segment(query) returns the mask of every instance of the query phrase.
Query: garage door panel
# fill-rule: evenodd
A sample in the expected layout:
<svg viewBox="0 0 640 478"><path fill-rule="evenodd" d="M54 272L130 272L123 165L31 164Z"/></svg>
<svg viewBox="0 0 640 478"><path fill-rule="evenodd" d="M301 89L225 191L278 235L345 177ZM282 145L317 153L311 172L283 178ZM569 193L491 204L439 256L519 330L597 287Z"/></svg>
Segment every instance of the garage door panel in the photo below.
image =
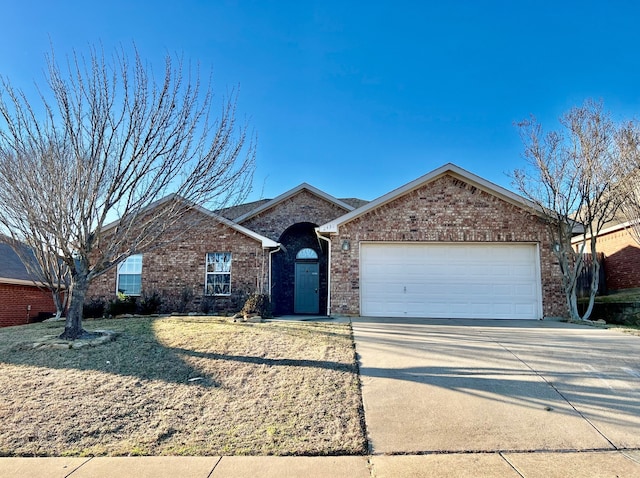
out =
<svg viewBox="0 0 640 478"><path fill-rule="evenodd" d="M528 314L534 314L536 311L534 307L530 304L525 303L521 303L519 304L515 304L516 313L525 315Z"/></svg>
<svg viewBox="0 0 640 478"><path fill-rule="evenodd" d="M430 317L430 315L438 316L446 312L448 308L448 304L445 302L434 302L432 303L427 303L422 310L426 310ZM421 311L416 309L414 312L418 313ZM418 316L417 314L412 316Z"/></svg>
<svg viewBox="0 0 640 478"><path fill-rule="evenodd" d="M400 243L368 244L361 244L361 314L376 316L452 318L520 318L533 319L540 318L541 312L539 265L537 246L533 244L415 244Z"/></svg>
<svg viewBox="0 0 640 478"><path fill-rule="evenodd" d="M534 285L530 284L514 284L513 287L515 290L514 295L518 295L526 297L530 297L533 294L535 294L537 288Z"/></svg>
<svg viewBox="0 0 640 478"><path fill-rule="evenodd" d="M511 314L511 313L514 308L512 304L508 303L495 303L493 306L493 310L496 315L498 316Z"/></svg>
<svg viewBox="0 0 640 478"><path fill-rule="evenodd" d="M482 284L471 284L469 288L469 293L473 295L479 295L484 296L490 294L491 294L493 287L489 284L484 284L480 283Z"/></svg>
<svg viewBox="0 0 640 478"><path fill-rule="evenodd" d="M495 284L491 286L491 291L490 293L497 297L504 296L512 295L513 293L513 286L509 284Z"/></svg>

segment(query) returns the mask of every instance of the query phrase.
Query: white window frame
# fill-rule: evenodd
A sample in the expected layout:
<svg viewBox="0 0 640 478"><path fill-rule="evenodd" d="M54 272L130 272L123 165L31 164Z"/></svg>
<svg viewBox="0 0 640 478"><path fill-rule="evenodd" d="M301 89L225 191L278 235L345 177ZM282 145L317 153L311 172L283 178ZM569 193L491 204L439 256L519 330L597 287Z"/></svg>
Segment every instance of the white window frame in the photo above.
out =
<svg viewBox="0 0 640 478"><path fill-rule="evenodd" d="M120 289L121 275L133 276L138 275L139 277L139 291L135 293L122 292L128 296L140 296L142 292L142 278L143 256L142 254L132 254L123 261L117 266L116 293L120 293Z"/></svg>
<svg viewBox="0 0 640 478"><path fill-rule="evenodd" d="M233 256L232 252L211 252L206 254L205 259L205 295L210 296L231 296L231 280ZM226 292L216 293L215 290L215 277L228 277L227 281L222 284L227 285L228 289ZM211 288L214 289L210 291L210 277L211 279Z"/></svg>

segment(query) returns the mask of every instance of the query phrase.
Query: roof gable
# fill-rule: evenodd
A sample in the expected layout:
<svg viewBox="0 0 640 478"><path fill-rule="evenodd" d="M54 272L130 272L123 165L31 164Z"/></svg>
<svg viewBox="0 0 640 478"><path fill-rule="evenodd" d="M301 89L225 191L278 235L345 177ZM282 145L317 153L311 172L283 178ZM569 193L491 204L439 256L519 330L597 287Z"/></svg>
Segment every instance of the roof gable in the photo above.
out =
<svg viewBox="0 0 640 478"><path fill-rule="evenodd" d="M254 209L236 218L236 222L240 223L265 211L272 208L305 190L318 197L326 201L336 205L346 211L353 211L355 207L324 192L306 183L303 183L298 186L288 191L269 201L263 203Z"/></svg>
<svg viewBox="0 0 640 478"><path fill-rule="evenodd" d="M448 163L360 207L330 222L323 225L318 228L319 232L329 233L338 231L339 226L349 222L373 210L391 202L445 175L449 175L462 180L484 191L519 207L542 213L542 210L532 202L512 192L463 169L451 163Z"/></svg>

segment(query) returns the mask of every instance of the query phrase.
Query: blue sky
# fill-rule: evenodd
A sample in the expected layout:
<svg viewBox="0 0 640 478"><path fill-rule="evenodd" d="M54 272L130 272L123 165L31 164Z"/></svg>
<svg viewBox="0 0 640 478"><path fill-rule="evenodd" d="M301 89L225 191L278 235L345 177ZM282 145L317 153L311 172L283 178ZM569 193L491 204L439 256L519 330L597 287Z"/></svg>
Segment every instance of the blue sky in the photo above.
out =
<svg viewBox="0 0 640 478"><path fill-rule="evenodd" d="M0 32L0 73L22 88L42 79L43 57L52 43L58 56L101 42L106 50L135 42L142 55L160 69L164 53L177 53L213 71L214 90L219 97L239 84L239 118L248 118L259 139L253 199L277 195L305 181L335 196L373 199L450 161L504 187L511 188L507 173L523 165L521 142L513 123L534 114L547 128L556 128L559 115L589 97L602 100L616 118L637 118L640 106L640 3L632 1L567 2L553 1L308 1L113 1L107 2L4 0Z"/></svg>

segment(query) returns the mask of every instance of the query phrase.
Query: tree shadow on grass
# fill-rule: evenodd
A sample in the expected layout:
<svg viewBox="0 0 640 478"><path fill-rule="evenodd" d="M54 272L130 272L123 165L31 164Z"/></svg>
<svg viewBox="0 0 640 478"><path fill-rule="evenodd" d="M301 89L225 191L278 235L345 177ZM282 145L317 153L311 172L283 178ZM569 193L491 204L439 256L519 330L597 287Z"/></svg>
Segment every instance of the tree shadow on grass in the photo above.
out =
<svg viewBox="0 0 640 478"><path fill-rule="evenodd" d="M356 373L355 364L326 360L271 358L248 355L238 355L203 351L182 346L168 346L162 343L155 326L157 322L166 318L128 318L119 320L85 320L84 325L88 331L104 329L113 330L119 334L116 340L101 345L70 349L33 348L33 344L48 336L57 336L63 325L59 323L35 324L26 329L4 330L0 342L0 364L21 365L58 369L91 370L106 373L133 377L143 380L156 380L179 384L192 384L204 387L219 387L220 383L212 373L194 364L192 359L219 360L259 365L292 367L310 367ZM335 338L341 333L330 331L296 325L278 325L278 333L303 338L311 333L323 336L327 341ZM174 333L179 334L191 326L206 326L215 325L211 319L186 318L168 318L180 321ZM179 345L188 342L190 330L178 341Z"/></svg>
<svg viewBox="0 0 640 478"><path fill-rule="evenodd" d="M221 354L212 352L203 352L186 349L176 348L174 350L182 354L193 357L215 360L226 360L258 365L293 367L310 367L331 370L350 372L355 372L355 365L353 364L330 361L299 359L278 359L263 357L244 355Z"/></svg>
<svg viewBox="0 0 640 478"><path fill-rule="evenodd" d="M57 324L43 324L39 334L31 330L25 330L29 335L9 334L4 345L0 347L0 364L23 365L47 368L62 369L90 370L112 374L135 377L141 380L159 380L171 383L188 384L196 383L200 386L211 387L220 386L214 377L207 376L204 372L185 361L182 355L172 348L164 345L160 342L154 329L155 318L111 320L113 321L85 321L84 325L88 331L106 328L116 331L119 335L115 340L94 347L90 346L70 349L34 348L30 345L49 335L57 335L62 326Z"/></svg>

